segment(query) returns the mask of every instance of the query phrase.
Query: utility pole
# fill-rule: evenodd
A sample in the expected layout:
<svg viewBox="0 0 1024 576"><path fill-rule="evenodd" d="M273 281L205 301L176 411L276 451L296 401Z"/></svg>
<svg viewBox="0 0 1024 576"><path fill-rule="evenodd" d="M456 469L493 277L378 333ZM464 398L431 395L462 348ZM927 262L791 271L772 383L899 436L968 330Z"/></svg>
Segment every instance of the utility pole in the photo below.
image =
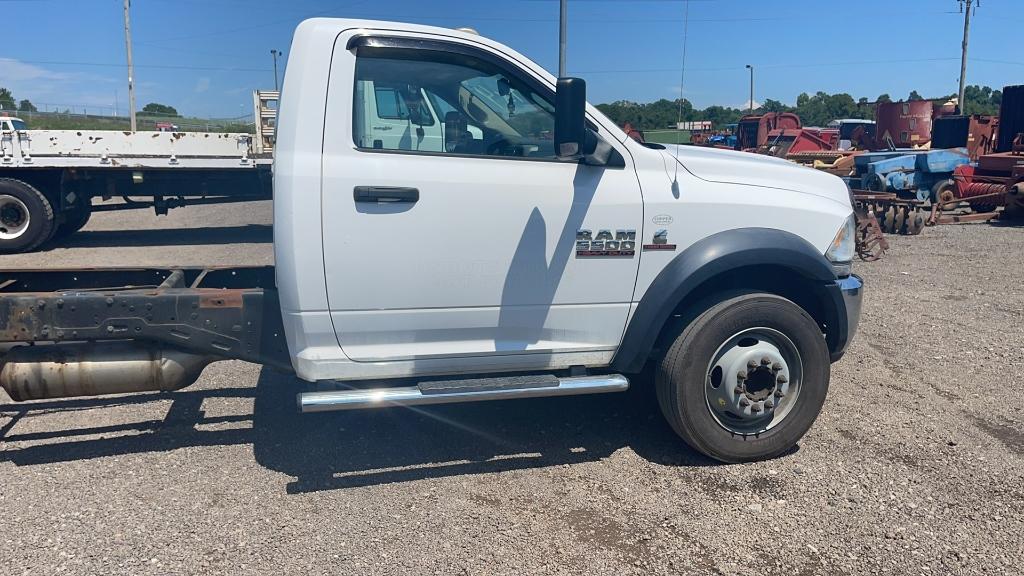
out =
<svg viewBox="0 0 1024 576"><path fill-rule="evenodd" d="M137 128L136 119L136 106L134 84L134 75L132 55L132 47L130 27L130 0L124 0L124 21L127 56L128 78L128 84L130 115L130 131L135 132Z"/></svg>
<svg viewBox="0 0 1024 576"><path fill-rule="evenodd" d="M567 10L568 0L560 0L560 17L559 40L559 68L558 77L566 77L566 54L567 32Z"/></svg>
<svg viewBox="0 0 1024 576"><path fill-rule="evenodd" d="M752 65L748 64L747 63L746 68L750 70L750 95L748 104L749 108L749 113L753 115L754 105L754 70Z"/></svg>
<svg viewBox="0 0 1024 576"><path fill-rule="evenodd" d="M965 101L964 103L965 96L967 61L969 30L971 13L973 4L980 6L980 0L959 0L961 10L964 14L964 29L962 45L962 50L961 69L959 82L958 105L960 109L960 113L964 114Z"/></svg>
<svg viewBox="0 0 1024 576"><path fill-rule="evenodd" d="M273 48L270 52L271 52L273 58L275 86L275 91L279 91L279 84L278 75L277 60L278 56L284 54Z"/></svg>

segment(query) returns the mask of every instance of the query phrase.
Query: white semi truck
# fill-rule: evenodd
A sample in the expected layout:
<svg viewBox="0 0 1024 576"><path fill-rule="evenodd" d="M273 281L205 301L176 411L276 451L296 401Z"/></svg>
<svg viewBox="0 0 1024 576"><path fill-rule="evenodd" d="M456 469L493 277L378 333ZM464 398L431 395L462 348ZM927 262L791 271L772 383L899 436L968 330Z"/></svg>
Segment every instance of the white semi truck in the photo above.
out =
<svg viewBox="0 0 1024 576"><path fill-rule="evenodd" d="M67 237L83 227L94 211L153 208L158 215L180 206L267 199L271 197L272 146L259 132L267 128L266 113L259 105L269 100L260 96L269 93L256 91L255 98L258 134L202 132L87 130L30 130L24 121L16 117L0 116L0 254L32 251L49 241ZM110 203L92 203L93 198L124 200Z"/></svg>
<svg viewBox="0 0 1024 576"><path fill-rule="evenodd" d="M181 388L194 382L208 362L237 358L292 372L301 380L322 383L311 391L298 390L298 408L304 412L622 391L632 382L652 389L670 425L694 449L725 462L773 457L791 448L811 426L826 400L831 364L841 358L857 328L863 284L851 271L855 230L850 195L839 178L773 158L723 150L638 144L586 101L584 81L554 77L519 53L473 33L415 25L360 20L312 19L295 31L279 117L274 175L274 267L199 269L107 269L0 272L0 341L4 347L0 384L15 401ZM653 381L636 378L647 367L653 367Z"/></svg>

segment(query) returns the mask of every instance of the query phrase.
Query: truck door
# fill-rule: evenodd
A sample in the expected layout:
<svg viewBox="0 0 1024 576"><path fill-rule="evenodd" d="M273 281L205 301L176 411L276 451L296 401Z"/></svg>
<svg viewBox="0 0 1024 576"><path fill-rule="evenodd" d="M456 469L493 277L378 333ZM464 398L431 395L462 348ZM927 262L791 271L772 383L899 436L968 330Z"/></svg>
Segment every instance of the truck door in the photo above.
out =
<svg viewBox="0 0 1024 576"><path fill-rule="evenodd" d="M617 151L617 166L600 167L556 161L553 148L554 96L551 85L487 48L469 43L420 39L405 45L402 38L363 42L343 33L335 48L326 113L322 167L322 228L329 309L341 347L350 360L368 362L445 359L444 370L456 370L488 357L487 366L508 365L537 368L610 360L626 323L638 267L642 204L638 181L627 150L604 133ZM441 151L423 151L408 139L367 138L377 118L365 116L368 85L404 84L422 92L443 123ZM611 241L604 251L577 250L577 237ZM517 357L518 361L495 362L497 355ZM338 58L350 50L356 57Z"/></svg>

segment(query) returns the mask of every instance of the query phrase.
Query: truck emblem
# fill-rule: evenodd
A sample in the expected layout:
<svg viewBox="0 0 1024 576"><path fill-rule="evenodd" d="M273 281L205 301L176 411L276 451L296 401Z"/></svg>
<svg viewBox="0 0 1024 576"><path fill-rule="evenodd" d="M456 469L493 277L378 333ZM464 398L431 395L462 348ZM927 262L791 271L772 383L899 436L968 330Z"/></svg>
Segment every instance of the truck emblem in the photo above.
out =
<svg viewBox="0 0 1024 576"><path fill-rule="evenodd" d="M653 236L652 243L643 245L643 251L656 251L660 250L665 251L674 251L678 247L674 244L669 244L667 239L668 235L667 229L658 229Z"/></svg>
<svg viewBox="0 0 1024 576"><path fill-rule="evenodd" d="M578 229L576 236L576 257L634 257L636 230L616 230L613 235L612 231L607 229L598 230L595 236L589 229Z"/></svg>
<svg viewBox="0 0 1024 576"><path fill-rule="evenodd" d="M673 216L666 214L658 214L651 219L652 223L659 225L666 225L671 224L674 220Z"/></svg>

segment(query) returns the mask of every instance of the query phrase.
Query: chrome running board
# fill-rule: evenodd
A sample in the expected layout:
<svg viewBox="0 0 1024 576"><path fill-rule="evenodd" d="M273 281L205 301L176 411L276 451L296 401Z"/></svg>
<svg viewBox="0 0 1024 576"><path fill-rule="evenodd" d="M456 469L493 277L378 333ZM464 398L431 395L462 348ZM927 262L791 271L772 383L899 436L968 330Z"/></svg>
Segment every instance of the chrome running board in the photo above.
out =
<svg viewBox="0 0 1024 576"><path fill-rule="evenodd" d="M629 389L629 380L621 374L602 375L558 378L551 375L464 379L460 380L426 381L416 386L404 387L307 392L298 395L298 405L301 412L316 412L398 406L430 405L463 402L498 400L620 392Z"/></svg>

